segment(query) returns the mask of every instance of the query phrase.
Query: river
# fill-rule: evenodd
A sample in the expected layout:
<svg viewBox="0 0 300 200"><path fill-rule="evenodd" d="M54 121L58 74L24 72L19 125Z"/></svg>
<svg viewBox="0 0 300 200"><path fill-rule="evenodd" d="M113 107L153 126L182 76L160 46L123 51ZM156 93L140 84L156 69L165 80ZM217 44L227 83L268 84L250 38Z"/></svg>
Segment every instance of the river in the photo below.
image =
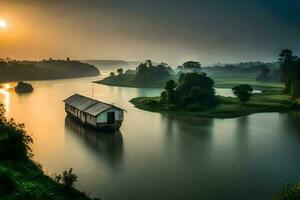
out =
<svg viewBox="0 0 300 200"><path fill-rule="evenodd" d="M77 188L88 193L93 197L99 197L105 200L130 200L153 199L157 200L208 199L267 199L273 194L283 188L286 183L295 184L300 178L300 129L299 116L292 114L266 113L231 119L194 119L149 112L137 109L127 101L136 96L154 96L160 93L161 89L144 89L113 87L94 84L94 98L126 108L125 120L119 132L114 135L99 132L83 127L72 119L66 118L63 100L74 93L78 93L91 97L93 85L90 81L99 79L98 77L58 80L46 81L33 81L34 93L19 95L13 92L0 91L0 99L5 105L8 117L13 117L16 121L25 123L27 132L32 135L34 142L32 146L35 160L42 164L44 171L50 175L72 167L78 176ZM219 89L216 93L229 96L233 94L228 89Z"/></svg>

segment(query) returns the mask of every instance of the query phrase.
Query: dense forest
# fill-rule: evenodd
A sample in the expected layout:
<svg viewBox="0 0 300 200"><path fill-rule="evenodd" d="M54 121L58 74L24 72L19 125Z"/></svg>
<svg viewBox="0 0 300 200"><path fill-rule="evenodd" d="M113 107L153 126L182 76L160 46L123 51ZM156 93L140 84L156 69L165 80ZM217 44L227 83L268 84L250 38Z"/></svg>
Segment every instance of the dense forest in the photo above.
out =
<svg viewBox="0 0 300 200"><path fill-rule="evenodd" d="M280 81L280 72L279 67L280 63L276 62L272 63L256 62L244 62L246 63L226 64L222 65L222 64L215 65L208 67L204 67L203 66L202 71L206 73L210 76L215 78L222 77L235 77L237 76L241 78L253 78L259 81Z"/></svg>
<svg viewBox="0 0 300 200"><path fill-rule="evenodd" d="M52 59L40 61L26 61L4 60L5 59L0 60L0 70L1 68L0 80L1 82L8 81L31 80L42 80L51 79L70 78L92 76L96 76L100 74L99 70L94 66L89 64L71 60L69 58L65 60L54 60Z"/></svg>
<svg viewBox="0 0 300 200"><path fill-rule="evenodd" d="M119 68L115 74L115 72L111 72L109 77L106 78L97 82L97 83L116 86L133 87L160 87L165 84L165 82L171 79L176 79L175 73L173 69L165 63L163 63L155 65L151 60L148 60L144 62L140 64L139 64L135 71L131 70L125 72L124 74L123 69L124 68Z"/></svg>
<svg viewBox="0 0 300 200"><path fill-rule="evenodd" d="M178 80L168 80L165 84L165 91L162 92L160 97L140 97L130 100L133 104L142 109L161 112L178 111L187 113L196 111L198 115L202 115L205 111L205 116L222 117L230 117L235 116L240 112L240 116L253 113L262 112L272 112L298 110L300 106L297 99L300 97L300 59L296 56L294 56L291 50L285 49L279 55L278 64L270 65L263 63L249 63L235 66L233 65L222 67L211 67L206 74L200 64L196 62L185 62L182 67L176 69L185 69L182 71L178 72ZM278 83L280 80L286 85L280 90L274 90L265 86L262 90L260 94L253 94L253 86L255 79L250 82L251 85L244 83L236 83L232 88L233 94L238 98L234 99L215 95L215 81L207 75L210 72L223 74L227 73L231 75L236 75L239 79L241 74L245 74L258 73L256 80L259 78L269 82L270 72L271 67L278 77ZM192 72L184 73L187 69Z"/></svg>

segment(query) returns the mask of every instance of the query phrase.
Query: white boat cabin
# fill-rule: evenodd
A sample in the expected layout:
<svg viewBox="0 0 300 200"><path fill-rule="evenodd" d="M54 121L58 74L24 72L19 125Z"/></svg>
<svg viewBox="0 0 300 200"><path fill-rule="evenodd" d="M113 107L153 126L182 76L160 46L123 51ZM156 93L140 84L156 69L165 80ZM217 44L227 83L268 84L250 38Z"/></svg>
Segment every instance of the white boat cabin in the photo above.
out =
<svg viewBox="0 0 300 200"><path fill-rule="evenodd" d="M111 104L106 103L93 99L77 94L75 94L64 100L65 104L65 110L67 114L79 120L84 124L95 128L102 129L112 129L116 130L120 128L124 118L124 109L115 106Z"/></svg>

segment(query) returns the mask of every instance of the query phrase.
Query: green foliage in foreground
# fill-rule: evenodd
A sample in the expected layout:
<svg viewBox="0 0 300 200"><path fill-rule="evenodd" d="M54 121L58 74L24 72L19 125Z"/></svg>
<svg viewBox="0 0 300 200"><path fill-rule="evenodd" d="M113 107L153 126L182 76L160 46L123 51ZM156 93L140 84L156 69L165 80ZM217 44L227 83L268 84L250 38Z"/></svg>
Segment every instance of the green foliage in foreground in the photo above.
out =
<svg viewBox="0 0 300 200"><path fill-rule="evenodd" d="M3 106L0 104L0 199L3 200L54 200L74 200L72 199L86 200L90 199L83 193L78 191L72 187L70 187L74 182L74 175L71 171L71 176L66 175L66 184L60 184L44 174L40 165L31 160L32 153L30 145L33 141L29 135L27 135L22 124L17 124L12 120L6 119Z"/></svg>
<svg viewBox="0 0 300 200"><path fill-rule="evenodd" d="M280 192L275 195L272 199L273 200L299 200L300 198L300 182L295 186L291 187L288 185Z"/></svg>
<svg viewBox="0 0 300 200"><path fill-rule="evenodd" d="M217 96L219 103L217 106L208 110L202 110L197 107L197 105L191 105L186 108L181 108L172 106L162 105L160 103L160 97L139 97L131 99L130 102L138 108L149 111L156 112L170 113L183 115L198 116L217 118L229 118L243 116L252 114L256 113L267 112L286 112L294 110L299 108L299 105L297 105L296 100L292 99L291 96L278 93L269 94L265 93L259 94L253 94L252 98L248 102L242 103L236 98L230 97Z"/></svg>

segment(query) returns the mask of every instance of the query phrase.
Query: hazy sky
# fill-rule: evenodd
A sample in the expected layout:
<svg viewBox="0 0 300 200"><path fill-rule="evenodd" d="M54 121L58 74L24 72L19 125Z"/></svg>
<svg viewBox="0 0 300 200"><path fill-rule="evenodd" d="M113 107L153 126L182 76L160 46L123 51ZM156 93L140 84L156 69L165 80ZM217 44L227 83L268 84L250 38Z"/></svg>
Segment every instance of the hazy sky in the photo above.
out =
<svg viewBox="0 0 300 200"><path fill-rule="evenodd" d="M115 59L138 60L149 59L171 63L176 63L188 60L197 60L203 63L230 62L257 60L274 60L281 49L290 48L296 53L300 52L300 1L296 0L50 0L0 0L0 18L8 21L9 27L0 30L0 57L8 56L19 59L65 58L70 57L76 59Z"/></svg>

